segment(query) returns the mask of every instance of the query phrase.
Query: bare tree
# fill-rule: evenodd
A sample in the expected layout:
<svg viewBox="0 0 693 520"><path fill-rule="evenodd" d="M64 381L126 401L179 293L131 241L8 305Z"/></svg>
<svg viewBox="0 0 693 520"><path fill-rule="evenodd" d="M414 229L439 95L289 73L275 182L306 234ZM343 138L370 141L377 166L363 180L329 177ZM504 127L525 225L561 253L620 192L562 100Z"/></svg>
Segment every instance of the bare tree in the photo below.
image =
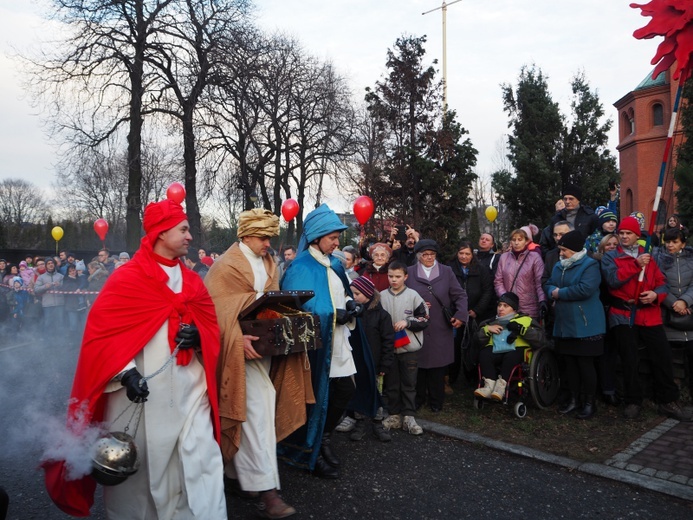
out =
<svg viewBox="0 0 693 520"><path fill-rule="evenodd" d="M141 145L144 116L150 111L144 100L151 79L145 67L145 57L150 50L150 40L156 32L156 20L173 0L52 0L55 10L53 19L62 23L67 36L63 41L50 42L43 54L29 61L33 64L30 83L38 100L49 106L49 125L54 134L61 134L67 146L81 148L95 147L122 131L127 132L127 245L133 250L139 242L141 223Z"/></svg>
<svg viewBox="0 0 693 520"><path fill-rule="evenodd" d="M88 154L79 154L74 163L57 178L56 186L66 207L74 212L78 212L88 219L105 218L113 231L124 227L126 210L127 178L126 157L106 154L98 150L94 150Z"/></svg>
<svg viewBox="0 0 693 520"><path fill-rule="evenodd" d="M232 47L221 49L221 65L215 85L211 85L205 100L207 118L201 129L204 133L202 140L207 149L216 159L208 171L213 179L219 171L224 175L220 182L225 192L229 190L239 191L243 200L242 208L247 209L254 205L249 196L259 184L265 185L265 194L272 184L264 175L265 168L272 163L276 153L275 147L268 146L269 140L267 136L270 121L265 108L267 97L261 80L267 73L267 65L271 60L273 42L255 29L247 28L238 37ZM265 207L278 207L274 198L274 204L263 201Z"/></svg>
<svg viewBox="0 0 693 520"><path fill-rule="evenodd" d="M81 153L68 155L61 165L62 174L57 178L56 185L59 195L60 204L70 210L70 219L92 221L99 218L105 218L109 223L111 232L124 237L126 228L127 194L128 179L127 154L121 151L120 147L111 143L109 146L88 149ZM159 199L163 197L167 186L176 178L179 169L172 152L153 143L143 147L142 160L142 174L140 200L146 201Z"/></svg>
<svg viewBox="0 0 693 520"><path fill-rule="evenodd" d="M268 120L261 143L270 153L271 162L263 173L264 191L261 187L264 202L268 202L268 186L271 186L275 211L278 215L282 198L287 199L293 197L294 186L290 184L290 138L293 121L293 100L291 93L302 65L303 51L296 39L279 36L275 36L270 44L272 50L259 78L261 92L266 100L261 106ZM290 222L290 233L294 231Z"/></svg>
<svg viewBox="0 0 693 520"><path fill-rule="evenodd" d="M290 136L290 174L297 191L297 200L300 206L304 207L308 189L313 189L316 206L320 204L324 176L333 171L331 167L334 163L344 160L353 153L353 126L354 112L349 99L350 94L344 79L336 74L331 64L310 59L305 61L304 70L295 83L295 88L291 91L294 124ZM302 219L300 215L297 219L297 231L300 235L302 229Z"/></svg>
<svg viewBox="0 0 693 520"><path fill-rule="evenodd" d="M159 20L160 24L152 52L143 58L157 71L160 78L159 106L157 110L178 120L182 128L183 158L185 172L186 210L193 236L201 236L201 221L197 191L197 159L195 126L198 121L196 116L202 95L208 84L215 81L217 49L227 39L233 40L233 35L244 22L251 2L244 0L177 0L172 2L170 8L162 13Z"/></svg>
<svg viewBox="0 0 693 520"><path fill-rule="evenodd" d="M5 232L4 240L6 247L12 248L21 247L25 224L37 224L45 221L48 216L48 208L41 190L37 187L25 180L11 178L0 181L0 221Z"/></svg>
<svg viewBox="0 0 693 520"><path fill-rule="evenodd" d="M207 143L219 156L217 168L230 174L237 181L230 186L243 194L246 208L251 206L250 193L256 191L263 206L279 214L282 200L295 196L302 207L310 197L319 203L323 195L325 175L337 177L342 170L342 164L354 153L353 138L354 113L345 80L336 73L332 65L306 55L295 40L281 36L264 38L254 33L245 33L234 48L225 53L223 71L218 83L209 90L206 103L208 107ZM302 222L300 215L297 220L300 234ZM233 167L224 163L227 157L231 159ZM289 226L289 237L293 232L293 221Z"/></svg>
<svg viewBox="0 0 693 520"><path fill-rule="evenodd" d="M212 209L219 218L222 225L228 228L235 228L237 225L237 216L243 209L243 193L237 189L237 180L236 175L228 171L225 171L216 176L217 183L215 188L212 193L211 200Z"/></svg>
<svg viewBox="0 0 693 520"><path fill-rule="evenodd" d="M387 159L383 134L377 122L364 105L355 118L356 122L354 128L355 133L354 154L350 162L342 164L342 174L337 181L340 190L353 196L362 195L369 195L373 200L380 220L389 220L399 217L389 210L392 206L388 201L392 194L392 190L387 189L384 173L385 163Z"/></svg>

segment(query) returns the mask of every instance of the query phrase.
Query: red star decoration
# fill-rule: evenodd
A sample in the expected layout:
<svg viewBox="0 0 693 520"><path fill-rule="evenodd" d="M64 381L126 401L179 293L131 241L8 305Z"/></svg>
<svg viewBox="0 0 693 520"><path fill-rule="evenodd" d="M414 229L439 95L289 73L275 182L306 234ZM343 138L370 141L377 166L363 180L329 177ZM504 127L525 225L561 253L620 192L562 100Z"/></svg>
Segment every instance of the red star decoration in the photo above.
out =
<svg viewBox="0 0 693 520"><path fill-rule="evenodd" d="M641 16L648 16L652 18L648 24L633 33L634 37L640 39L648 39L658 36L663 36L664 40L658 47L651 64L657 64L651 77L656 78L660 73L669 69L673 63L678 62L672 78L684 81L691 75L691 55L693 51L693 2L689 0L652 0L646 4L629 4L633 8L641 8Z"/></svg>

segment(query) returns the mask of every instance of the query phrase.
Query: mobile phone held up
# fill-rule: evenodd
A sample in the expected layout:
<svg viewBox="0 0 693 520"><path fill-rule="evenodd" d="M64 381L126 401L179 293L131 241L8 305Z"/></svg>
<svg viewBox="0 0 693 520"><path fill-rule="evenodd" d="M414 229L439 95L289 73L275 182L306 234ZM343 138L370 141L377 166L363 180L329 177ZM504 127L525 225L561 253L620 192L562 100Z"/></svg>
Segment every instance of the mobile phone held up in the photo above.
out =
<svg viewBox="0 0 693 520"><path fill-rule="evenodd" d="M405 242L407 238L406 231L406 226L404 225L398 225L397 227L396 225L397 232L395 236L395 239L401 243Z"/></svg>

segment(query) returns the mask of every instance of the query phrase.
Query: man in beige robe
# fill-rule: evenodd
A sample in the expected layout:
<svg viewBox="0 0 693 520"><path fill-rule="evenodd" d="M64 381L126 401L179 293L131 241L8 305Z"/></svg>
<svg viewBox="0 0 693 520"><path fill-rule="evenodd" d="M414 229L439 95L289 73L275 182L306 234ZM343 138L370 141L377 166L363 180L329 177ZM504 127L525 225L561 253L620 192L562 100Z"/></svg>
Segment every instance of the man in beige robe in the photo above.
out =
<svg viewBox="0 0 693 520"><path fill-rule="evenodd" d="M280 487L275 444L306 422L306 403L315 402L305 353L263 358L253 347L254 336L243 336L237 315L265 292L279 290L278 275L275 262L267 252L270 246L270 237L277 236L279 231L279 218L267 210L255 209L240 214L238 233L240 241L234 244L214 263L205 279L205 283L214 302L221 332L221 350L219 366L219 404L226 483L245 492L258 492L260 513L267 518L284 518L295 513L295 509L284 502L277 492Z"/></svg>

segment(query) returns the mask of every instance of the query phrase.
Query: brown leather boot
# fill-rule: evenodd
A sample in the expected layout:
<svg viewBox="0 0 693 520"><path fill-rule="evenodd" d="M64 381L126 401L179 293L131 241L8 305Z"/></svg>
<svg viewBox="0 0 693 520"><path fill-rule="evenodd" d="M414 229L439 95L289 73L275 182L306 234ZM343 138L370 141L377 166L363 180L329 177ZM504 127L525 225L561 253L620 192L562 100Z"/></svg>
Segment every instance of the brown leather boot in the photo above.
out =
<svg viewBox="0 0 693 520"><path fill-rule="evenodd" d="M449 380L449 376L445 375L447 376L444 376L444 392L446 396L454 395L454 391L450 384Z"/></svg>
<svg viewBox="0 0 693 520"><path fill-rule="evenodd" d="M284 502L280 495L278 494L276 489L272 489L261 493L258 505L258 515L261 517L271 519L281 519L296 514L296 509Z"/></svg>

